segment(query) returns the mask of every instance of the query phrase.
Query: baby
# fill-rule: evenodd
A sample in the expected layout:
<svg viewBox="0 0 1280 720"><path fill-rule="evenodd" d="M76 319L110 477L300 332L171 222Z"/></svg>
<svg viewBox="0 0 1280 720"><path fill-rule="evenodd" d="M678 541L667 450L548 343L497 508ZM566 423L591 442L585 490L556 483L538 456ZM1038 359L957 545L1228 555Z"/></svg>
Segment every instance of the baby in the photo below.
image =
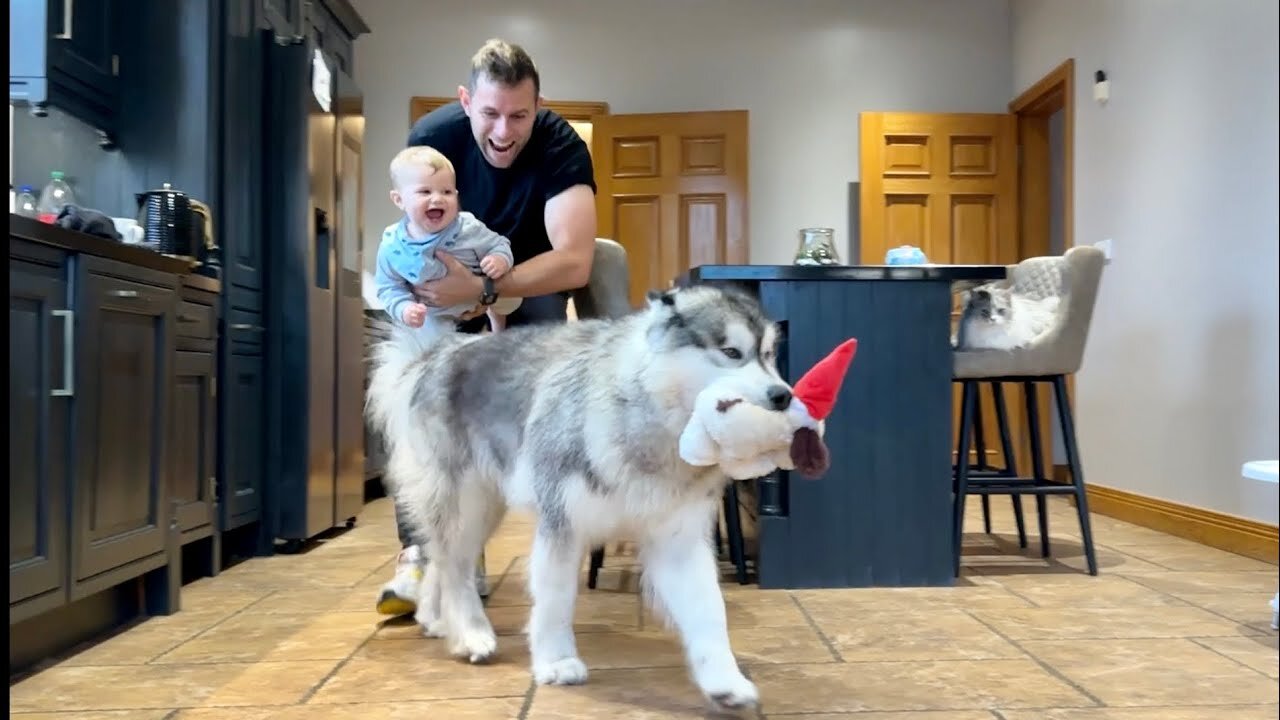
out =
<svg viewBox="0 0 1280 720"><path fill-rule="evenodd" d="M439 248L457 258L473 272L481 272L496 281L512 267L513 255L507 238L490 230L470 212L459 212L454 166L441 152L429 147L417 146L407 148L396 155L389 166L392 183L391 200L405 214L401 220L385 229L377 252L375 282L377 296L392 319L414 328L423 326L427 316L456 320L476 307L477 303L467 303L445 308L429 308L414 295L414 285L443 277L447 271L445 265L434 255ZM503 298L488 307L488 316L492 330L496 332L505 328L505 318L521 304L520 298Z"/></svg>

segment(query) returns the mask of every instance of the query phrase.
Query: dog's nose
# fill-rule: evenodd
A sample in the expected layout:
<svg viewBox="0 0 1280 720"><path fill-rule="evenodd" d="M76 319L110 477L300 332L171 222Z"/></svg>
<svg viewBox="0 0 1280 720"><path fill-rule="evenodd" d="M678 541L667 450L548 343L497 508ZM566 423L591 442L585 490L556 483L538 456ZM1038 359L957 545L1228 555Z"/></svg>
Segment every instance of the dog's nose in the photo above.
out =
<svg viewBox="0 0 1280 720"><path fill-rule="evenodd" d="M767 396L769 401L776 410L784 410L789 406L792 396L790 389L781 385L774 385L767 392Z"/></svg>

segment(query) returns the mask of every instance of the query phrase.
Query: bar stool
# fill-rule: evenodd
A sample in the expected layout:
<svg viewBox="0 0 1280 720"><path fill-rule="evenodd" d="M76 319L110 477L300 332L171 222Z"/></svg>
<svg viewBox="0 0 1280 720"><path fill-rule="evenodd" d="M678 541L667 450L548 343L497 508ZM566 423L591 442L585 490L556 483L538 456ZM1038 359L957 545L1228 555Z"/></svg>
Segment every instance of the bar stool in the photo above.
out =
<svg viewBox="0 0 1280 720"><path fill-rule="evenodd" d="M960 573L965 499L969 494L1014 496L1031 495L1036 498L1043 555L1049 555L1047 496L1053 494L1074 495L1089 575L1097 575L1096 555L1092 537L1085 483L1076 438L1074 420L1065 380L1080 368L1105 260L1103 252L1089 245L1069 249L1063 256L1030 258L1010 267L1007 283L1015 292L1036 298L1056 295L1062 298L1054 325L1030 346L1011 351L995 350L955 351L953 379L962 384L961 416L955 480L955 501L953 509L953 558L955 575ZM997 388L1003 383L1020 383L1024 386L1032 465L1030 477L1006 473L975 473L967 456L976 424L978 393L982 382ZM1053 483L1046 472L1042 450L1036 390L1038 384L1052 385L1072 483L1068 484ZM994 389L998 416L1005 414L1002 392Z"/></svg>

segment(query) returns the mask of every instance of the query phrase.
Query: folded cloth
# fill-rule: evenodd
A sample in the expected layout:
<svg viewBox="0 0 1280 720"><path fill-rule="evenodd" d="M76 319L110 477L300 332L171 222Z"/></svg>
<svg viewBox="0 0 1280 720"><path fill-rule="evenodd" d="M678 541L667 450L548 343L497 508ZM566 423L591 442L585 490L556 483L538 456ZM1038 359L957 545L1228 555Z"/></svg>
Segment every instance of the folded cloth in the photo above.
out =
<svg viewBox="0 0 1280 720"><path fill-rule="evenodd" d="M71 230L74 230L101 237L117 242L121 242L123 238L115 229L114 223L110 217L99 211L68 204L63 207L55 221L55 225Z"/></svg>

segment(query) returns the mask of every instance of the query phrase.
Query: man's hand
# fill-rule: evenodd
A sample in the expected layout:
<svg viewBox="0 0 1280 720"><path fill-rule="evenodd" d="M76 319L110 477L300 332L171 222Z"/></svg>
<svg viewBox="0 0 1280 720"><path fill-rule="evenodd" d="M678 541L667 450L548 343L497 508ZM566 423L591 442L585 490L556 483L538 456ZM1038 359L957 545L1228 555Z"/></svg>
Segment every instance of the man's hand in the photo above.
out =
<svg viewBox="0 0 1280 720"><path fill-rule="evenodd" d="M486 275L492 279L496 279L500 277L510 269L510 265L505 257L498 255L491 254L484 257L480 263L480 268Z"/></svg>
<svg viewBox="0 0 1280 720"><path fill-rule="evenodd" d="M427 307L420 303L412 303L405 306L402 311L402 319L405 324L411 327L418 328L424 324L427 311Z"/></svg>
<svg viewBox="0 0 1280 720"><path fill-rule="evenodd" d="M448 307L478 300L483 291L482 281L469 270L454 256L442 250L437 250L434 256L446 266L447 273L444 277L417 285L414 294L425 304L432 307Z"/></svg>

